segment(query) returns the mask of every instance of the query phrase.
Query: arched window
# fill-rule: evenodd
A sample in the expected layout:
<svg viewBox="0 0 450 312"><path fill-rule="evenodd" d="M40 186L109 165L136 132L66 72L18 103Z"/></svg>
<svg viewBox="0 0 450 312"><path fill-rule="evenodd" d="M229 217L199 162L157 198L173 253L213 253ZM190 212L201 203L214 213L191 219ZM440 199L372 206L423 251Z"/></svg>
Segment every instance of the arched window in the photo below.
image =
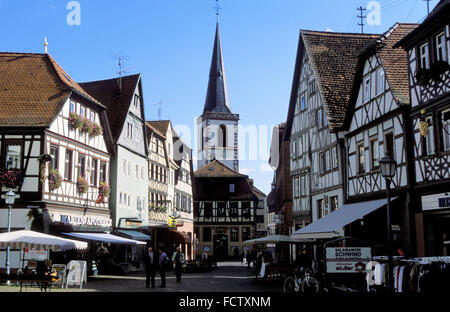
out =
<svg viewBox="0 0 450 312"><path fill-rule="evenodd" d="M227 148L227 129L225 125L220 125L221 133L221 135L219 135L219 147Z"/></svg>

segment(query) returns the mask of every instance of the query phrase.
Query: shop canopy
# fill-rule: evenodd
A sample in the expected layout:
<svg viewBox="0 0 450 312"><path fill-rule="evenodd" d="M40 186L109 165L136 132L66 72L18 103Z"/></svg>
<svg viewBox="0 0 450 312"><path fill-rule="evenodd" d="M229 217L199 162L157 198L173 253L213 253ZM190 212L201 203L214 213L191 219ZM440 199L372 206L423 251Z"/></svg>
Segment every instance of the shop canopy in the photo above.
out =
<svg viewBox="0 0 450 312"><path fill-rule="evenodd" d="M383 200L378 200L362 202L344 205L337 210L324 217L297 231L292 234L292 237L297 238L303 238L324 239L342 236L344 226L362 218L387 204L387 199L381 199ZM398 198L395 197L390 200L393 201Z"/></svg>
<svg viewBox="0 0 450 312"><path fill-rule="evenodd" d="M141 241L135 240L130 239L110 234L106 233L79 233L72 232L68 233L61 233L65 235L71 236L85 240L101 242L106 243L116 244L133 245L146 245L146 243Z"/></svg>
<svg viewBox="0 0 450 312"><path fill-rule="evenodd" d="M316 240L305 238L296 238L286 235L273 235L271 236L263 237L261 238L244 241L243 244L250 245L266 244L277 243L290 243L294 244L299 243L304 243L313 242Z"/></svg>
<svg viewBox="0 0 450 312"><path fill-rule="evenodd" d="M13 249L18 249L22 250L24 248L57 251L55 252L76 249L86 249L89 245L85 242L77 241L50 235L32 231L24 230L20 230L22 231L17 231L0 234L0 248L5 248L9 247Z"/></svg>
<svg viewBox="0 0 450 312"><path fill-rule="evenodd" d="M151 240L151 236L147 235L137 231L127 230L117 230L117 234L120 235L124 235L134 240L143 241L149 241Z"/></svg>

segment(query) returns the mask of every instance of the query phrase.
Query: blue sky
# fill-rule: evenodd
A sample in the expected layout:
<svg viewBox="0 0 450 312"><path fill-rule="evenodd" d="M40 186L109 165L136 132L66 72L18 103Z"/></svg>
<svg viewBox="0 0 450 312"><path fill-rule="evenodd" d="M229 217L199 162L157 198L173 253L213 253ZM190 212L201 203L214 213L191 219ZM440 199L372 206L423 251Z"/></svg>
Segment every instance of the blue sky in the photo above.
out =
<svg viewBox="0 0 450 312"><path fill-rule="evenodd" d="M126 58L124 68L128 74L141 73L143 78L145 108L147 120L159 119L156 103L162 102L162 119L171 119L174 125L186 125L194 129L194 121L202 112L205 99L216 23L215 0L79 0L81 12L81 25L69 26L66 20L70 11L66 7L70 1L64 0L0 0L1 51L43 53L44 35L48 38L49 52L64 69L77 81L82 82L117 77L119 55ZM338 32L359 32L357 6L366 7L370 1L352 0L221 0L220 28L232 111L240 114L242 126L266 125L269 139L271 126L285 121L287 114L300 29L327 30ZM381 7L381 25L366 26L365 33L383 33L396 22L421 22L428 12L424 0L378 0ZM254 179L257 187L268 194L274 173L267 168L265 158L257 160L243 160L240 164L242 171ZM431 9L437 4L438 0L431 0Z"/></svg>

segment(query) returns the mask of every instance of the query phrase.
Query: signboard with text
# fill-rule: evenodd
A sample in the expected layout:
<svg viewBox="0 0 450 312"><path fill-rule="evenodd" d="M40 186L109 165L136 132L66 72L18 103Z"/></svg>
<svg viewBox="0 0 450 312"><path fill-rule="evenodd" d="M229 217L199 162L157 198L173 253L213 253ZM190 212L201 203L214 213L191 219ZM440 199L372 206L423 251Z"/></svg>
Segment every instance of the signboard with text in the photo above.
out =
<svg viewBox="0 0 450 312"><path fill-rule="evenodd" d="M352 273L365 272L366 268L366 264L371 260L371 247L338 247L336 248L326 248L326 267L327 273Z"/></svg>

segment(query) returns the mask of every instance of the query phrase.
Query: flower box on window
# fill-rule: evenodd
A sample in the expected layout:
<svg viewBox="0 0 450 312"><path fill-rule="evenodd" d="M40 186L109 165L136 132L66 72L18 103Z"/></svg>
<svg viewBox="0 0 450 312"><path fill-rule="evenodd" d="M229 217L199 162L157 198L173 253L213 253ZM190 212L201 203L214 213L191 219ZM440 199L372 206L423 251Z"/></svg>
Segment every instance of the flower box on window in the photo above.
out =
<svg viewBox="0 0 450 312"><path fill-rule="evenodd" d="M92 136L98 136L102 134L103 132L102 127L98 124L89 120L89 119L75 113L71 113L69 119L69 124L71 127L75 129L79 129L80 131L85 132Z"/></svg>
<svg viewBox="0 0 450 312"><path fill-rule="evenodd" d="M105 197L109 197L110 193L110 186L104 182L101 182L100 185L99 190L99 194L103 195Z"/></svg>
<svg viewBox="0 0 450 312"><path fill-rule="evenodd" d="M0 172L0 185L1 183L4 187L11 188L15 188L21 186L23 182L24 178L24 171L20 169L11 169Z"/></svg>
<svg viewBox="0 0 450 312"><path fill-rule="evenodd" d="M87 192L89 188L89 184L87 180L83 177L79 176L77 182L77 189L79 194L83 194L87 193Z"/></svg>
<svg viewBox="0 0 450 312"><path fill-rule="evenodd" d="M56 170L51 170L49 173L48 179L49 185L49 190L52 192L59 188L61 186L62 182L62 178L58 171Z"/></svg>

